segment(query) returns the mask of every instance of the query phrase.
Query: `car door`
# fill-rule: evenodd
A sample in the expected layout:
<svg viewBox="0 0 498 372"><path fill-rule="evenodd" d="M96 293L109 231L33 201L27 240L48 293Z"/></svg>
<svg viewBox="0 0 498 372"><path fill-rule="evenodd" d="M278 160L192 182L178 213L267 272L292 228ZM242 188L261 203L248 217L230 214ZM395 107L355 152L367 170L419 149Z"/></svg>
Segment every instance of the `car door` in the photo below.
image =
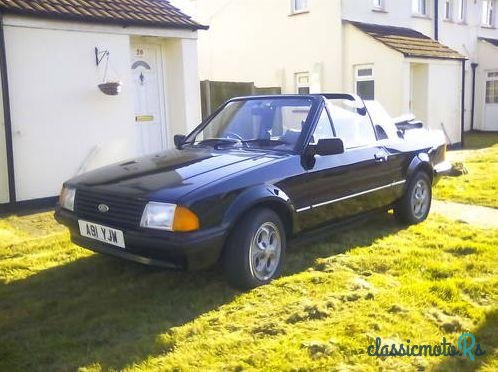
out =
<svg viewBox="0 0 498 372"><path fill-rule="evenodd" d="M315 228L332 220L337 220L371 210L386 206L393 201L394 170L387 150L377 143L377 139L372 125L367 115L361 115L355 110L347 110L338 106L328 105L322 114L320 121L317 125L312 141L317 142L326 133L323 129L328 123L332 128L328 136L336 136L344 140L345 150L343 154L323 156L315 156L315 163L313 168L308 171L306 184L313 204L301 210L299 216L300 224L303 229Z"/></svg>

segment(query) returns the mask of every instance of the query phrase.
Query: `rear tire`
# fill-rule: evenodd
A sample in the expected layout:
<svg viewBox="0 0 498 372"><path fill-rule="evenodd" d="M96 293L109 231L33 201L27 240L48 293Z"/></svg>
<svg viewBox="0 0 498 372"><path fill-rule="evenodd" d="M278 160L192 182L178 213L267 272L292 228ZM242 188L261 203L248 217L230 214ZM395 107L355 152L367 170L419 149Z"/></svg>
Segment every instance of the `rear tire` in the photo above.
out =
<svg viewBox="0 0 498 372"><path fill-rule="evenodd" d="M395 215L402 223L410 225L423 222L427 217L430 211L432 199L432 184L431 179L425 171L418 171L411 177L406 190L403 196L396 204L394 208Z"/></svg>
<svg viewBox="0 0 498 372"><path fill-rule="evenodd" d="M222 258L224 272L228 282L233 286L240 289L250 289L267 284L280 275L285 256L286 244L285 228L279 216L272 210L265 208L259 208L251 211L242 218L229 237Z"/></svg>

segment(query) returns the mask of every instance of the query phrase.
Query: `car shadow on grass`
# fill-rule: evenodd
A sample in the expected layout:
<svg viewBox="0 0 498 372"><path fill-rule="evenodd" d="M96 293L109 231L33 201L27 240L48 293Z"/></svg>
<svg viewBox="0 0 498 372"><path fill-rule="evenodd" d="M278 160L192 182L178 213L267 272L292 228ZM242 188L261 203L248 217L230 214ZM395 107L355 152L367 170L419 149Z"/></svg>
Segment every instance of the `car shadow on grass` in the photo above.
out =
<svg viewBox="0 0 498 372"><path fill-rule="evenodd" d="M169 352L172 347L160 337L165 333L229 302L240 293L226 284L219 269L195 273L173 272L140 265L100 255L92 256L44 271L23 280L0 285L0 370L70 370L97 364L103 369L121 369L132 364L141 362L149 357ZM323 232L296 245L290 250L284 276L298 273L312 266L318 258L322 258L345 252L356 247L370 244L377 239L394 233L401 229L392 216L383 214L367 225L360 221L339 231L333 230Z"/></svg>

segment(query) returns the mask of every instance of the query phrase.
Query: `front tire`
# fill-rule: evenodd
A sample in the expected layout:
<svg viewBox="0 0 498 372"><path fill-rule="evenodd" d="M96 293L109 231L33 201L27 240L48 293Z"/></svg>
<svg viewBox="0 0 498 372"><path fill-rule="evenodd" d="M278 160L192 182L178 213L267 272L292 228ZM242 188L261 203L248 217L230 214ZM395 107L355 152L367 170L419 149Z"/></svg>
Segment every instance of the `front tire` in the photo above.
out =
<svg viewBox="0 0 498 372"><path fill-rule="evenodd" d="M432 183L430 178L426 172L422 171L418 171L410 180L407 188L402 198L397 203L394 208L395 215L401 222L409 225L421 223L426 219L430 211L432 199Z"/></svg>
<svg viewBox="0 0 498 372"><path fill-rule="evenodd" d="M231 285L240 289L250 289L267 284L280 275L285 256L286 244L285 228L279 216L272 210L265 208L258 208L245 215L232 232L227 242L223 256L223 267L227 280Z"/></svg>

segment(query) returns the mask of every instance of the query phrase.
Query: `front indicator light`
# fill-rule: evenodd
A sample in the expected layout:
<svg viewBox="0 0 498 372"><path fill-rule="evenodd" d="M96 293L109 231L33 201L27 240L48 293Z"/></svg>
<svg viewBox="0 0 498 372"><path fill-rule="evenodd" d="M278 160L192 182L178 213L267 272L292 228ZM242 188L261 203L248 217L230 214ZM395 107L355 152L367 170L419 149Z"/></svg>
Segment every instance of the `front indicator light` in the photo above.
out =
<svg viewBox="0 0 498 372"><path fill-rule="evenodd" d="M198 216L190 210L183 207L177 206L175 212L173 227L173 231L183 232L187 232L194 231L198 230L200 226Z"/></svg>

